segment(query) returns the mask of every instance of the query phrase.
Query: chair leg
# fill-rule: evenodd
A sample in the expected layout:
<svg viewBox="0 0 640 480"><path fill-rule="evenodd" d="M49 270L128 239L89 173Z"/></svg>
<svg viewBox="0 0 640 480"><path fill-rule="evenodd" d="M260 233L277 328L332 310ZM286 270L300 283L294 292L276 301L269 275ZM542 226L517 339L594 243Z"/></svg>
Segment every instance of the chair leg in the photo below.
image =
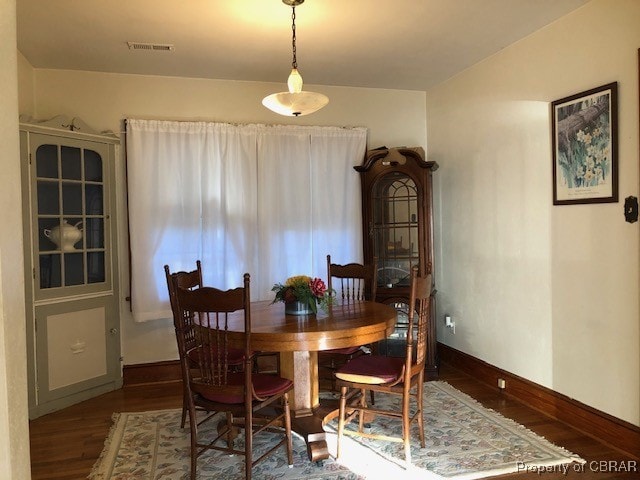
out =
<svg viewBox="0 0 640 480"><path fill-rule="evenodd" d="M424 386L423 379L425 373L421 372L417 385L418 392L417 399L419 435L420 439L421 448L425 448L426 445L425 440L424 424L423 411L423 398Z"/></svg>
<svg viewBox="0 0 640 480"><path fill-rule="evenodd" d="M196 480L197 460L198 455L197 440L197 431L198 427L195 408L190 406L189 409L190 433L190 440L191 446L190 451L191 463L191 467L190 476L191 480Z"/></svg>
<svg viewBox="0 0 640 480"><path fill-rule="evenodd" d="M330 366L328 367L331 371L330 378L331 376L330 382L331 380L331 392L337 391L336 390L336 381L335 372L336 370L335 359L332 358Z"/></svg>
<svg viewBox="0 0 640 480"><path fill-rule="evenodd" d="M184 429L186 421L187 411L186 399L183 399L182 413L181 418L181 429Z"/></svg>
<svg viewBox="0 0 640 480"><path fill-rule="evenodd" d="M411 464L410 441L410 413L409 409L410 405L410 396L408 390L404 396L403 394L402 407L402 417L403 439L405 454L406 469L410 468Z"/></svg>
<svg viewBox="0 0 640 480"><path fill-rule="evenodd" d="M227 447L232 449L233 445L234 436L233 431L233 416L231 412L226 412L227 432Z"/></svg>
<svg viewBox="0 0 640 480"><path fill-rule="evenodd" d="M244 421L245 421L244 427L245 431L245 480L251 480L253 459L252 461L253 435L253 416L252 412L250 408L248 408L246 414Z"/></svg>
<svg viewBox="0 0 640 480"><path fill-rule="evenodd" d="M365 416L365 411L361 409L358 414L359 418L359 431L361 434L364 430ZM363 409L367 407L366 400L366 391L365 389L361 389L359 401L360 405Z"/></svg>
<svg viewBox="0 0 640 480"><path fill-rule="evenodd" d="M339 405L339 414L338 431L337 446L336 455L336 459L340 457L341 451L341 443L344 431L346 410L346 399L347 387L342 386L341 391Z"/></svg>
<svg viewBox="0 0 640 480"><path fill-rule="evenodd" d="M181 424L181 428L184 428L185 426L187 414L189 399L188 394L189 396L189 393L186 387L186 385L183 385L183 402L182 409Z"/></svg>

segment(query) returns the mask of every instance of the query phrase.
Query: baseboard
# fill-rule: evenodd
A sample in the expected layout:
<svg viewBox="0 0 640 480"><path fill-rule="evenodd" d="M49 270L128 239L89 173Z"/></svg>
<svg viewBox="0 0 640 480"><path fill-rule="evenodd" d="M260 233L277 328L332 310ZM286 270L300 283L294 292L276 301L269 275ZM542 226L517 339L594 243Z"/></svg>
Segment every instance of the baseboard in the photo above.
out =
<svg viewBox="0 0 640 480"><path fill-rule="evenodd" d="M481 360L444 344L438 343L438 353L441 361L498 390L497 382L500 377L506 381L506 387L502 392L535 409L615 448L635 458L640 460L640 428L634 425L591 407L545 387L496 367Z"/></svg>
<svg viewBox="0 0 640 480"><path fill-rule="evenodd" d="M134 385L163 383L181 381L182 378L180 364L179 360L166 361L123 366L123 384L125 387Z"/></svg>

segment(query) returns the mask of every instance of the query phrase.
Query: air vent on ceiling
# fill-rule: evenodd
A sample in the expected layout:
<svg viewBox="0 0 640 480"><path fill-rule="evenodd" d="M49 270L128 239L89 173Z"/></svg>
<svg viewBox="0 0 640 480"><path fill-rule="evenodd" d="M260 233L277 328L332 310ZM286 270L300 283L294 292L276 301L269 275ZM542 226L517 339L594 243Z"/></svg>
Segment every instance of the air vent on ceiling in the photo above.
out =
<svg viewBox="0 0 640 480"><path fill-rule="evenodd" d="M165 51L171 51L175 50L174 45L170 44L158 44L150 43L130 42L126 42L130 50L142 50Z"/></svg>

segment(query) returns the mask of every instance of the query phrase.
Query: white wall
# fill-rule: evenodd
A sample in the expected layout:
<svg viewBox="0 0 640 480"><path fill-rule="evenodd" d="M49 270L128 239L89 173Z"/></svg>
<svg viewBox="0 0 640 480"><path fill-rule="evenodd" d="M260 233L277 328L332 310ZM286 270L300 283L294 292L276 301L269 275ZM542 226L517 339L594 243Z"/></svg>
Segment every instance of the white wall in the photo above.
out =
<svg viewBox="0 0 640 480"><path fill-rule="evenodd" d="M30 478L30 464L27 398L26 354L22 236L22 217L20 208L11 208L21 204L18 122L18 85L16 37L16 11L15 0L0 0L0 56L2 68L0 68L0 144L2 148L0 155L0 203L2 207L2 227L0 231L0 470L2 478L20 480Z"/></svg>
<svg viewBox="0 0 640 480"><path fill-rule="evenodd" d="M95 129L118 131L121 120L128 117L251 123L313 125L364 126L369 128L369 146L424 145L426 132L425 92L344 87L316 86L311 85L306 88L327 94L331 100L328 106L311 115L297 118L283 117L267 110L261 103L262 97L284 88L285 84L183 78L35 69L36 114L38 118L45 118L64 113L70 116L78 116Z"/></svg>
<svg viewBox="0 0 640 480"><path fill-rule="evenodd" d="M33 67L19 51L17 52L18 78L18 83L19 87L18 92L18 102L20 115L33 116L35 112L34 70Z"/></svg>
<svg viewBox="0 0 640 480"><path fill-rule="evenodd" d="M35 69L34 76L36 110L32 115L41 120L60 114L81 118L96 130L119 131L124 117L184 120L202 120L245 123L357 126L369 127L369 146L425 146L426 129L425 92L338 87L321 87L307 86L309 90L321 91L329 96L330 102L328 106L312 115L294 119L273 114L261 105L261 99L268 94L282 89L284 85L267 83L227 81ZM176 359L177 351L172 321L156 321L136 325L130 316L127 303L122 301L122 349L125 365ZM126 237L121 236L120 261L122 296L128 296L128 266ZM118 165L118 189L119 213L124 210L124 183L123 164ZM125 214L119 214L121 233L126 231Z"/></svg>
<svg viewBox="0 0 640 480"><path fill-rule="evenodd" d="M427 92L428 144L429 158L441 164L437 174L437 243L438 335L439 341L634 424L640 425L639 233L637 224L625 223L622 205L626 196L638 196L638 48L640 44L640 3L636 0L592 0L587 5ZM619 203L564 206L552 206L550 107L552 101L617 80L619 89ZM450 313L456 323L456 334L443 327L443 313Z"/></svg>

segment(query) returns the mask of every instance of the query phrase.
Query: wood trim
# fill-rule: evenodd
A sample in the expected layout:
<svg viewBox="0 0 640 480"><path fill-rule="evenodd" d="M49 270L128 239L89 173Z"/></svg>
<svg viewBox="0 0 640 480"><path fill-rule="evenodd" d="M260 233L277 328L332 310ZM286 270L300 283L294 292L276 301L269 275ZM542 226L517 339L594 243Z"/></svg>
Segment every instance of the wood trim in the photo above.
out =
<svg viewBox="0 0 640 480"><path fill-rule="evenodd" d="M129 386L147 384L153 384L182 381L182 375L179 360L171 360L158 362L123 366L123 386Z"/></svg>
<svg viewBox="0 0 640 480"><path fill-rule="evenodd" d="M506 381L506 387L503 392L538 411L562 422L610 446L630 455L636 459L640 459L640 427L634 425L591 407L571 398L494 366L484 361L438 342L438 351L440 360L484 383L498 390L497 383L499 377Z"/></svg>

